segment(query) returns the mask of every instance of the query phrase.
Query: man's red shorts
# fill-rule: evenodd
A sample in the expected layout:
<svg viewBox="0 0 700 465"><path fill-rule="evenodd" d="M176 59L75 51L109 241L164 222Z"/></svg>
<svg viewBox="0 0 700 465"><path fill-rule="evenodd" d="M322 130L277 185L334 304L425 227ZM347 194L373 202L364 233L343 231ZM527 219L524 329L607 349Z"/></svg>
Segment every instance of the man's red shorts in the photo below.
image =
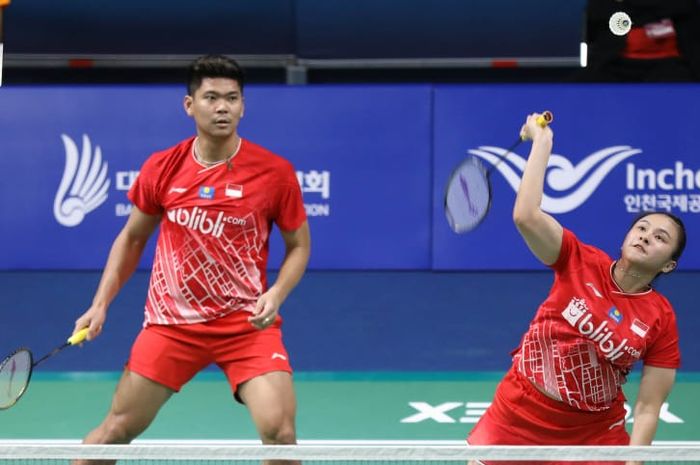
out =
<svg viewBox="0 0 700 465"><path fill-rule="evenodd" d="M497 387L493 402L468 436L467 441L470 445L629 445L629 436L625 428L625 419L626 413L623 402L616 402L609 410L597 412L582 411L548 397L535 388L528 380L512 368ZM526 462L513 462L521 465ZM495 462L500 465L506 462Z"/></svg>
<svg viewBox="0 0 700 465"><path fill-rule="evenodd" d="M200 371L214 362L223 370L235 395L238 388L242 383L265 373L276 371L292 372L287 352L283 344L281 330L282 320L279 314L273 324L262 330L255 329L248 320L250 313L245 311L235 311L219 319L194 324L168 325L150 325L142 329L133 344L127 368L136 373L171 389L177 391Z"/></svg>

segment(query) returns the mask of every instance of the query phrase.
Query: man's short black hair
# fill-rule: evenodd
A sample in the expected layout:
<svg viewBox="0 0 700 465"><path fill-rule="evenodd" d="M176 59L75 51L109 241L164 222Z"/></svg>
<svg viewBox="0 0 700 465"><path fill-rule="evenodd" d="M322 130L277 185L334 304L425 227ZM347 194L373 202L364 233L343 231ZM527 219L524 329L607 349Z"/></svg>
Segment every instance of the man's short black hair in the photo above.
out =
<svg viewBox="0 0 700 465"><path fill-rule="evenodd" d="M196 59L190 66L188 70L187 83L187 87L188 95L193 96L195 92L201 85L204 78L228 78L236 81L239 85L242 93L244 85L244 74L242 69L235 60L222 55L207 55Z"/></svg>

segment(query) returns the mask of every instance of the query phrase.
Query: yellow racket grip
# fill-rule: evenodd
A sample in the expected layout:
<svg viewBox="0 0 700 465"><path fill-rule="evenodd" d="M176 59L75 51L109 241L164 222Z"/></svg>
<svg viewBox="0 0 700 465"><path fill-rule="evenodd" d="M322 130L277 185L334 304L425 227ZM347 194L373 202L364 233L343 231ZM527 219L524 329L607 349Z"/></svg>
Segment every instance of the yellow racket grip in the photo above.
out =
<svg viewBox="0 0 700 465"><path fill-rule="evenodd" d="M553 121L553 113L549 111L544 111L541 115L537 117L536 121L539 126L544 128L546 126Z"/></svg>
<svg viewBox="0 0 700 465"><path fill-rule="evenodd" d="M75 333L69 338L68 337L67 343L71 345L75 345L80 343L84 341L89 331L89 327L87 327L80 330Z"/></svg>

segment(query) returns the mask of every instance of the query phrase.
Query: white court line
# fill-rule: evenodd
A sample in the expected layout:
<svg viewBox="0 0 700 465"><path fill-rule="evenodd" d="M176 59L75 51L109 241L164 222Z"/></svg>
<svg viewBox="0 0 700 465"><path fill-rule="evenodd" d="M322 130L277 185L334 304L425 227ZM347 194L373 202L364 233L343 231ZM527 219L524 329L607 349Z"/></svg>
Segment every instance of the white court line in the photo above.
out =
<svg viewBox="0 0 700 465"><path fill-rule="evenodd" d="M340 446L351 446L360 445L383 446L466 446L466 442L462 440L360 440L298 440L299 445ZM170 439L136 439L131 444L142 445L209 445L216 446L225 445L253 446L262 444L259 440L214 440ZM30 445L73 445L81 443L81 439L0 439L0 446L8 444L17 445L23 444ZM661 441L654 441L652 445L667 446L700 446L700 441Z"/></svg>

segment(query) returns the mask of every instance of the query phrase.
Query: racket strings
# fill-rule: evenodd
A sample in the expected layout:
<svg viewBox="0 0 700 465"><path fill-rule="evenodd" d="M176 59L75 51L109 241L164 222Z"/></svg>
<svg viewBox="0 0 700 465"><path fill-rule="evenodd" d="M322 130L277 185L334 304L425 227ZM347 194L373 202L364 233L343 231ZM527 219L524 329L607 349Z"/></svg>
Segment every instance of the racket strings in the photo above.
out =
<svg viewBox="0 0 700 465"><path fill-rule="evenodd" d="M469 192L469 187L467 182L464 176L461 174L459 175L460 187L461 187L466 200L469 212L474 216L478 215L478 210L472 201Z"/></svg>
<svg viewBox="0 0 700 465"><path fill-rule="evenodd" d="M17 359L13 358L11 363L10 374L7 391L8 393L8 397L12 396L11 395L13 384L14 378L16 371L16 360Z"/></svg>
<svg viewBox="0 0 700 465"><path fill-rule="evenodd" d="M0 366L0 409L5 409L15 404L25 391L31 375L32 365L32 361L31 354L25 349L21 349L8 357Z"/></svg>
<svg viewBox="0 0 700 465"><path fill-rule="evenodd" d="M475 157L471 157L457 167L448 183L445 195L445 210L449 225L454 231L459 233L469 231L478 225L486 215L490 205L490 187L486 171L481 163Z"/></svg>

